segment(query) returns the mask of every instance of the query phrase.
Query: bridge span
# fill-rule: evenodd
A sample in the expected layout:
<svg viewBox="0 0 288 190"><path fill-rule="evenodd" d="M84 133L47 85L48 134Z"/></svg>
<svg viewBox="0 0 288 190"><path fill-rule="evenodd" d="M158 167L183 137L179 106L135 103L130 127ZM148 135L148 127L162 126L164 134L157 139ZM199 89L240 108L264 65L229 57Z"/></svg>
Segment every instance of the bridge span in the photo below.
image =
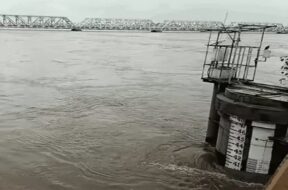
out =
<svg viewBox="0 0 288 190"><path fill-rule="evenodd" d="M147 19L123 19L103 18L87 18L80 22L77 26L80 28L86 30L136 30L149 31L152 29L159 29L162 31L196 31L203 30L209 28L218 28L222 26L222 22L212 21L191 21L171 20L167 20L163 22L159 23L156 23L151 20Z"/></svg>
<svg viewBox="0 0 288 190"><path fill-rule="evenodd" d="M42 16L22 15L12 15L0 14L0 27L3 28L33 28L54 29L71 29L74 25L71 20L66 17L48 16Z"/></svg>
<svg viewBox="0 0 288 190"><path fill-rule="evenodd" d="M60 16L50 16L22 15L4 14L0 14L0 28L20 28L43 29L75 29L75 31L80 30L125 30L146 31L150 31L154 29L161 31L200 31L211 28L222 28L223 26L222 22L216 21L177 20L166 20L162 22L158 23L154 22L149 19L129 19L107 18L87 18L78 24L74 24L69 18ZM269 31L274 32L286 30L288 31L287 26L284 27L282 23L255 23L249 22L248 24L260 24L276 25L277 27L268 29ZM236 26L240 23L241 24L247 24L246 22L232 22L226 26Z"/></svg>
<svg viewBox="0 0 288 190"><path fill-rule="evenodd" d="M154 23L152 20L146 19L120 19L102 18L87 18L85 19L76 26L80 27L81 29L92 30L150 30Z"/></svg>
<svg viewBox="0 0 288 190"><path fill-rule="evenodd" d="M186 20L165 20L162 24L162 25L161 29L164 31L199 31L204 30L208 28L220 28L223 26L222 22L216 21L204 21L190 20L192 21Z"/></svg>

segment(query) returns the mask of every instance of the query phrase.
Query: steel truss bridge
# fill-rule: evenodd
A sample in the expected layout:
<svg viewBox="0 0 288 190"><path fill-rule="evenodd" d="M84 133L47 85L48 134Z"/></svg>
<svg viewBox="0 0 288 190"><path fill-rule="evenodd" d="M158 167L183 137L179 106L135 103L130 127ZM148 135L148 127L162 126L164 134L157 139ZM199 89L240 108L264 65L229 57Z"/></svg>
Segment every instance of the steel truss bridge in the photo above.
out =
<svg viewBox="0 0 288 190"><path fill-rule="evenodd" d="M195 31L202 30L206 28L217 28L222 26L221 22L209 21L181 21L167 20L161 23L155 23L151 20L147 19L121 19L101 18L86 18L76 26L80 27L78 28L89 30L138 30L149 31L152 29L160 29L163 31Z"/></svg>
<svg viewBox="0 0 288 190"><path fill-rule="evenodd" d="M144 19L118 19L100 18L87 18L77 25L82 29L95 30L150 30L150 29L154 24L152 20Z"/></svg>
<svg viewBox="0 0 288 190"><path fill-rule="evenodd" d="M74 25L67 17L47 16L40 16L20 15L9 15L1 14L0 17L0 27L3 28L33 28L54 29L71 29Z"/></svg>
<svg viewBox="0 0 288 190"><path fill-rule="evenodd" d="M220 28L223 26L222 22L214 21L192 21L174 20L165 20L162 25L161 28L163 31L199 31L204 30L210 28Z"/></svg>
<svg viewBox="0 0 288 190"><path fill-rule="evenodd" d="M200 31L213 28L213 29L222 28L224 23L217 21L195 21L173 20L166 20L160 23L156 23L151 20L147 19L122 19L100 18L86 18L76 26L84 30L136 30L149 31L152 29L159 29L163 31ZM283 28L283 24L279 23L268 23L246 22L233 22L225 26L236 26L239 24L245 24L268 25L274 25L278 27L270 28L266 31L274 32L278 31Z"/></svg>
<svg viewBox="0 0 288 190"><path fill-rule="evenodd" d="M66 17L48 16L17 15L0 14L0 28L36 28L43 29L67 29L78 28L84 30L128 30L149 31L153 29L158 29L162 31L201 31L210 28L219 28L223 27L223 23L216 21L195 21L173 20L165 20L164 22L156 23L151 20L147 19L130 19L96 18L87 18L78 24L74 24L71 20ZM245 22L233 22L227 25L230 26L236 26L239 24L257 24L276 25L277 27L268 29L270 30L268 31L275 32L284 30L288 30L288 27L280 23L267 23Z"/></svg>

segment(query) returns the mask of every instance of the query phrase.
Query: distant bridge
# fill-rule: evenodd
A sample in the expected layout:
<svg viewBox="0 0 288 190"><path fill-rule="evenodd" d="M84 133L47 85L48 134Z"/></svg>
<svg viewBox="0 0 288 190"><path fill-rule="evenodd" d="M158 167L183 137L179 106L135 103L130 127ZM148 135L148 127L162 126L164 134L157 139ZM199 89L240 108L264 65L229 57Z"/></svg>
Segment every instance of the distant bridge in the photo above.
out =
<svg viewBox="0 0 288 190"><path fill-rule="evenodd" d="M0 27L3 28L33 28L54 29L71 29L74 25L67 17L47 16L41 16L21 15L9 15L1 14L0 17Z"/></svg>
<svg viewBox="0 0 288 190"><path fill-rule="evenodd" d="M149 31L152 29L160 29L163 31L198 31L203 29L212 28L218 28L222 26L222 22L212 21L191 21L171 20L167 20L161 23L155 23L151 20L147 19L123 19L101 18L86 18L76 26L80 27L78 28L89 30L138 30Z"/></svg>
<svg viewBox="0 0 288 190"><path fill-rule="evenodd" d="M146 19L119 19L101 18L87 18L77 25L82 29L95 30L150 30L150 29L154 24L152 20Z"/></svg>
<svg viewBox="0 0 288 190"><path fill-rule="evenodd" d="M162 25L164 25L161 27L163 31L199 31L204 30L210 28L220 28L223 26L222 22L214 21L192 21L174 20L165 20Z"/></svg>
<svg viewBox="0 0 288 190"><path fill-rule="evenodd" d="M149 19L134 19L92 18L87 18L78 24L74 24L71 20L66 17L48 16L19 15L0 14L0 28L19 28L60 29L67 29L78 28L84 30L128 30L149 31L153 29L158 29L164 31L199 31L211 28L219 28L224 27L222 23L218 21L200 21L168 20L163 21L165 22L156 23ZM288 30L288 27L284 27L282 23L267 23L245 22L233 22L227 25L230 26L236 26L239 24L259 24L276 25L277 27L268 29L273 32L279 31Z"/></svg>

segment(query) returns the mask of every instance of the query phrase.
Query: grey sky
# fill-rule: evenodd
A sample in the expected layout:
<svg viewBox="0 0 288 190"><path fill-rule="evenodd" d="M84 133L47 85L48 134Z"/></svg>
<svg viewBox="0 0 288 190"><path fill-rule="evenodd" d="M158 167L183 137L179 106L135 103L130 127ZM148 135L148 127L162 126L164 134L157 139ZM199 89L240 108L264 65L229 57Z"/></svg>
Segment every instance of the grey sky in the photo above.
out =
<svg viewBox="0 0 288 190"><path fill-rule="evenodd" d="M288 21L288 0L140 0L58 0L13 0L3 1L3 2L1 2L0 13L7 14L22 14L45 15L49 15L66 16L70 18L74 21L80 21L86 17L125 18L143 18L152 19L156 21L161 21L167 19L196 20L214 20L223 21L226 10L229 12L228 22L233 21L281 22L287 25Z"/></svg>

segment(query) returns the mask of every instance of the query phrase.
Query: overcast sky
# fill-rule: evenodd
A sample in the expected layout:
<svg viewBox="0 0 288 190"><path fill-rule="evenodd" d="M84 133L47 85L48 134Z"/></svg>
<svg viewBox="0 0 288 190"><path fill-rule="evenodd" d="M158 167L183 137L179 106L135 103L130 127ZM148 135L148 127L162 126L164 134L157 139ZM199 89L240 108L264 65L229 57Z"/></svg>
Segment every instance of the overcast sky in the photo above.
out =
<svg viewBox="0 0 288 190"><path fill-rule="evenodd" d="M210 20L223 21L227 10L229 12L228 21L246 21L269 22L280 22L288 25L288 0L2 0L0 10L0 14L20 14L43 15L68 16L73 21L77 22L82 20L87 17L123 18L143 18L152 19L159 22L166 19L189 20Z"/></svg>

